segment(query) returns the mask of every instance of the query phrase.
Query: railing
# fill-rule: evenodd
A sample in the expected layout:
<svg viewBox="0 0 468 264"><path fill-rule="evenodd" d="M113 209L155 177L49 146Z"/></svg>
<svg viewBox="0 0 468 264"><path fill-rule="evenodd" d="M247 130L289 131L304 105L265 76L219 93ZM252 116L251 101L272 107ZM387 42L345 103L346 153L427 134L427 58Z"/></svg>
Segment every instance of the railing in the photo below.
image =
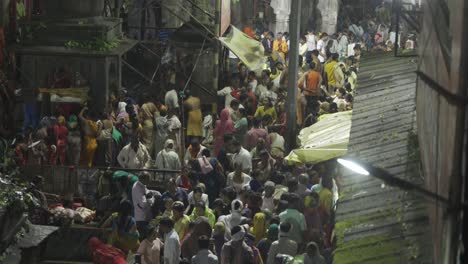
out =
<svg viewBox="0 0 468 264"><path fill-rule="evenodd" d="M41 175L44 179L42 190L47 193L55 194L63 196L72 195L77 195L85 199L90 203L93 204L95 200L100 176L106 171L112 171L123 170L138 175L144 172L150 173L149 182L143 182L148 188L160 191L166 190L166 184L170 178L175 177L181 171L152 169L126 169L118 167L77 167L73 166L33 165L22 166L22 175L26 180L30 180L36 175Z"/></svg>
<svg viewBox="0 0 468 264"><path fill-rule="evenodd" d="M393 11L396 18L391 22L394 23L396 36L395 37L395 46L394 53L395 57L413 57L418 55L415 52L407 54L402 54L399 51L401 48L399 44L401 42L400 35L400 23L403 22L407 28L415 31L416 35L419 35L420 29L421 17L422 11L421 13L421 8L410 3L405 2L401 0L393 0ZM393 25L391 28L393 29Z"/></svg>

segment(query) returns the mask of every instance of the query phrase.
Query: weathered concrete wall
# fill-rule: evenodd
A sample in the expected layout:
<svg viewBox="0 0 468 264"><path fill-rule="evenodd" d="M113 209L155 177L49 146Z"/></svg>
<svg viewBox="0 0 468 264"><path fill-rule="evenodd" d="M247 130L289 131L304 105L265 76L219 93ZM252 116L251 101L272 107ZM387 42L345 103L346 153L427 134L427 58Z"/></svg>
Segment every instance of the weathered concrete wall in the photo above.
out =
<svg viewBox="0 0 468 264"><path fill-rule="evenodd" d="M8 8L9 6L10 0L4 0L0 1L0 25L3 27L7 25L8 24L9 16Z"/></svg>
<svg viewBox="0 0 468 264"><path fill-rule="evenodd" d="M427 188L440 195L452 199L456 202L460 202L461 198L462 175L461 170L461 158L463 143L463 127L465 106L451 103L427 83L420 79L418 84L417 97L417 110L418 132L423 170ZM449 14L444 13L439 1L429 0L423 2L423 29L419 38L420 70L439 84L449 93L467 96L467 88L462 85L464 80L463 73L467 71L463 66L466 61L466 52L462 48L467 41L466 37L467 13L467 3L462 0L448 0ZM447 214L446 207L434 202L430 210L430 214L434 247L434 255L435 263L454 263L453 258L458 245L454 244L460 231L456 214Z"/></svg>

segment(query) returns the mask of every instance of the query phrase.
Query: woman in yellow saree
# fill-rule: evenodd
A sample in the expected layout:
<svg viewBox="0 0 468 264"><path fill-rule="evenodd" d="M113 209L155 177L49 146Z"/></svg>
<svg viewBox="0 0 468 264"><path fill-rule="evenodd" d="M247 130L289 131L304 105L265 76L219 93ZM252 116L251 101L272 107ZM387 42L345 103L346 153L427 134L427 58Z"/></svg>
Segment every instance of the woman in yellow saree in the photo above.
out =
<svg viewBox="0 0 468 264"><path fill-rule="evenodd" d="M79 118L82 123L84 135L83 140L83 144L81 154L80 165L90 167L92 167L95 153L97 148L97 137L100 133L101 125L89 117L85 117L84 114L88 109L87 107L84 107L79 114Z"/></svg>

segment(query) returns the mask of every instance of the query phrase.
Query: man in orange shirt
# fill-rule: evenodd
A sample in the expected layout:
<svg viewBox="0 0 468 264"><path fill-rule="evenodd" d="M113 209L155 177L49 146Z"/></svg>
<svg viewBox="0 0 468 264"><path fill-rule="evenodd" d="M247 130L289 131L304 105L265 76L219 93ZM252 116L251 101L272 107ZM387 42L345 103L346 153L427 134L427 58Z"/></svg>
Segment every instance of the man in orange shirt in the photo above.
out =
<svg viewBox="0 0 468 264"><path fill-rule="evenodd" d="M320 87L322 80L320 73L316 70L316 66L314 62L310 62L310 70L305 73L298 81L298 87L302 90L307 103L305 117L311 114L316 115L318 111L318 107L319 103L318 101L320 94Z"/></svg>

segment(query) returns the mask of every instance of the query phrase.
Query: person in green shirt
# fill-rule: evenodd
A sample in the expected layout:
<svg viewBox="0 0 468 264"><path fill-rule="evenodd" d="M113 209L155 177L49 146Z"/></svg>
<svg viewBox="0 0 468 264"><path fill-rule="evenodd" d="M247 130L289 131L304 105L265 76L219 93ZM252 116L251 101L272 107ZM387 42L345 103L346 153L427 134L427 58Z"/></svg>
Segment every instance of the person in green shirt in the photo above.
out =
<svg viewBox="0 0 468 264"><path fill-rule="evenodd" d="M239 118L234 124L235 130L235 134L236 138L240 141L242 145L244 145L245 139L245 137L248 131L248 122L245 109L241 108L239 110Z"/></svg>
<svg viewBox="0 0 468 264"><path fill-rule="evenodd" d="M191 215L190 214L190 219L193 221L200 217L205 217L209 220L209 224L213 227L215 223L216 219L216 218L212 210L206 206L206 204L202 201L198 201L200 202L197 202L193 211Z"/></svg>

